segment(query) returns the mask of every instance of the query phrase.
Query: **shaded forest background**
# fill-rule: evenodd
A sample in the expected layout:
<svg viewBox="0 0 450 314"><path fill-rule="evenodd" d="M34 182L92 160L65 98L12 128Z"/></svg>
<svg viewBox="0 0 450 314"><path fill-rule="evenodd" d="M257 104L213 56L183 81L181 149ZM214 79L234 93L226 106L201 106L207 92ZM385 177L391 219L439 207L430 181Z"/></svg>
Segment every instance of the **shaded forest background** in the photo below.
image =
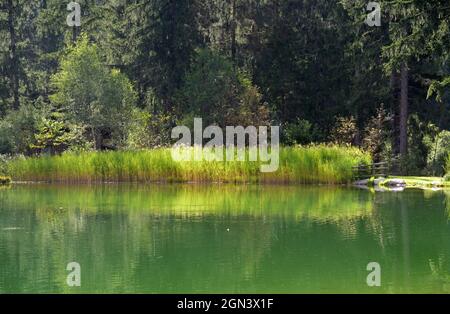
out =
<svg viewBox="0 0 450 314"><path fill-rule="evenodd" d="M177 124L191 125L194 117L202 117L205 124L230 125L281 125L282 144L290 145L331 142L359 146L369 151L376 161L401 156L409 174L443 174L445 161L450 151L449 87L450 83L450 3L446 0L405 0L378 1L382 6L381 27L370 27L365 24L367 1L359 0L127 0L94 1L81 0L81 27L70 28L66 23L68 1L52 0L0 0L0 154L11 155L54 154L69 150L141 149L171 145L170 129Z"/></svg>

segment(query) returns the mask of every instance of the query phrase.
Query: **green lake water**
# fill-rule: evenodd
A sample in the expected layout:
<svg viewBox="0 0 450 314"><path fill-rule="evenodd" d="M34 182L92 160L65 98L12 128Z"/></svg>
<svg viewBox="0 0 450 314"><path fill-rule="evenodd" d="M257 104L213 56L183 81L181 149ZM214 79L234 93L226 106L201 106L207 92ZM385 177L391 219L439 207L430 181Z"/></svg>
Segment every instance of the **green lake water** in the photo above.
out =
<svg viewBox="0 0 450 314"><path fill-rule="evenodd" d="M238 186L160 185L138 186L125 185L91 186L18 185L8 188L0 188L0 293L291 293L450 293L450 194L440 191L409 190L402 192L377 192L348 188L276 186ZM70 287L65 283L69 272L65 268L72 261L81 265L81 287ZM377 262L381 267L381 287L369 287L365 280L370 272L366 268L369 262Z"/></svg>

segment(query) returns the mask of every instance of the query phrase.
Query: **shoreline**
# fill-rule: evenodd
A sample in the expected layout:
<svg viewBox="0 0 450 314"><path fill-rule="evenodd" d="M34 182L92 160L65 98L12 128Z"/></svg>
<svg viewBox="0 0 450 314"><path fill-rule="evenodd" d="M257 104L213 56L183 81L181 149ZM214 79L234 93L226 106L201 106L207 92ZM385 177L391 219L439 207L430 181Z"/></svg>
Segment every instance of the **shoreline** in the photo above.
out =
<svg viewBox="0 0 450 314"><path fill-rule="evenodd" d="M432 177L406 176L390 176L386 178L382 177L362 180L356 181L354 185L361 188L372 188L376 190L392 190L394 191L408 189L440 190L450 190L450 181L445 181L444 178L436 177Z"/></svg>
<svg viewBox="0 0 450 314"><path fill-rule="evenodd" d="M374 180L375 184L368 179L358 181L351 183L328 183L276 182L249 182L213 181L172 181L168 180L150 181L58 181L15 181L11 180L8 184L0 184L0 186L10 186L15 185L19 186L34 185L54 185L77 186L119 186L123 185L136 186L176 186L180 185L197 186L272 186L299 187L320 187L353 188L372 190L376 192L390 191L395 192L402 191L408 189L417 189L438 191L441 190L450 190L450 182L443 181L443 178L429 177L412 177L402 176L400 177L378 178ZM440 178L440 181L435 180ZM400 181L404 184L399 184ZM364 185L362 181L366 182ZM391 184L395 182L398 184Z"/></svg>

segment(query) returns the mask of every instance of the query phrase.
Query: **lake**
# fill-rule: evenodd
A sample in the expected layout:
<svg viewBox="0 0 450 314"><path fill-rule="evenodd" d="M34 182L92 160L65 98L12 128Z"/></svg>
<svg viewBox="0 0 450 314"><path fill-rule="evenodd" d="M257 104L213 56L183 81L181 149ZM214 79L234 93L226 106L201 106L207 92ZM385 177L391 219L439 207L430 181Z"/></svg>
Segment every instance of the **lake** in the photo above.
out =
<svg viewBox="0 0 450 314"><path fill-rule="evenodd" d="M171 185L105 185L91 186L15 185L9 188L0 188L0 293L277 293L450 293L450 234L449 193L438 191L408 190L401 192L375 192L350 188L295 186ZM81 271L81 287L69 287L66 282L69 272L65 269L70 262L80 263ZM381 287L369 287L366 281L368 274L367 265L373 261L380 265Z"/></svg>

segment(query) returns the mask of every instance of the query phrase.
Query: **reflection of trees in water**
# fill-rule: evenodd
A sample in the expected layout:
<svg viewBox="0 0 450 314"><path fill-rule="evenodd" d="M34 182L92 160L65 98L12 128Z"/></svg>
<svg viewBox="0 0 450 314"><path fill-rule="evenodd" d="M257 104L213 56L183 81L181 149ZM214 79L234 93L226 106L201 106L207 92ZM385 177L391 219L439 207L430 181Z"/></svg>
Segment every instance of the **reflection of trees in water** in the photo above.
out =
<svg viewBox="0 0 450 314"><path fill-rule="evenodd" d="M26 230L33 230L33 236L23 243L23 234L17 240L25 245L17 245L8 241L13 246L6 251L23 257L23 263L30 263L26 250L30 247L38 248L34 259L40 266L33 265L32 270L25 278L32 278L34 271L52 278L53 285L47 285L48 289L64 290L65 271L64 266L68 261L75 260L81 263L83 269L85 286L95 288L107 283L112 291L120 291L126 283L134 282L136 289L148 287L190 291L216 289L232 291L241 286L251 289L251 279L257 277L263 261L271 258L271 249L286 230L298 221L327 220L335 221L353 215L359 215L367 209L360 209L360 195L330 189L279 187L270 188L221 186L216 188L177 186L134 188L124 186L66 187L33 186L18 188L17 192L9 194L8 206L15 206L18 217L27 217ZM180 282L179 286L167 287L165 281ZM204 279L195 283L195 277ZM83 265L91 265L87 270Z"/></svg>
<svg viewBox="0 0 450 314"><path fill-rule="evenodd" d="M440 285L437 277L429 275L435 272L431 269L431 265L447 265L447 268L441 268L439 273L445 278L449 272L448 262L450 257L450 231L448 227L448 210L445 205L446 200L445 193L416 190L409 190L399 193L377 193L374 200L374 208L372 217L368 226L371 233L376 236L383 250L383 258L386 264L385 270L391 272L392 284L399 287L401 292L426 291L430 289L437 292L445 292L445 285ZM422 277L423 282L416 280L418 274Z"/></svg>
<svg viewBox="0 0 450 314"><path fill-rule="evenodd" d="M436 283L437 285L442 286L442 292L446 293L450 293L450 254L448 251L447 254L443 254L436 259L429 259L430 267L432 274L432 278ZM443 193L445 197L443 202L445 205L445 211L443 214L443 216L447 217L447 230L449 230L450 216L450 191L444 191ZM446 242L447 247L450 252L450 241L448 233L447 236L444 235L442 240ZM430 191L428 194L434 195Z"/></svg>
<svg viewBox="0 0 450 314"><path fill-rule="evenodd" d="M430 259L429 264L431 271L431 276L430 281L432 281L434 285L436 285L440 292L446 293L450 293L450 277L449 272L450 266L448 258L441 257L436 261Z"/></svg>
<svg viewBox="0 0 450 314"><path fill-rule="evenodd" d="M444 203L446 208L446 212L449 220L450 220L450 191L445 191L443 192L445 196Z"/></svg>
<svg viewBox="0 0 450 314"><path fill-rule="evenodd" d="M78 261L82 266L82 287L85 291L194 292L224 291L229 292L364 291L365 287L366 266L369 261L381 261L383 276L396 286L385 291L405 291L404 282L410 275L404 272L407 264L411 272L432 274L445 279L448 273L448 258L449 230L443 215L447 214L442 195L436 194L425 199L420 193L404 194L383 193L372 195L365 191L325 188L291 187L219 186L215 188L194 186L132 187L126 186L98 187L40 187L18 188L0 195L0 208L15 208L9 212L1 211L0 227L20 220L26 231L12 235L0 234L0 261L16 274L0 280L0 291L13 286L19 291L33 291L33 282L52 291L70 291L65 285L65 265L70 261ZM438 280L431 277L430 281L433 285ZM406 223L404 216L405 210L409 216ZM409 242L409 252L403 250Z"/></svg>

